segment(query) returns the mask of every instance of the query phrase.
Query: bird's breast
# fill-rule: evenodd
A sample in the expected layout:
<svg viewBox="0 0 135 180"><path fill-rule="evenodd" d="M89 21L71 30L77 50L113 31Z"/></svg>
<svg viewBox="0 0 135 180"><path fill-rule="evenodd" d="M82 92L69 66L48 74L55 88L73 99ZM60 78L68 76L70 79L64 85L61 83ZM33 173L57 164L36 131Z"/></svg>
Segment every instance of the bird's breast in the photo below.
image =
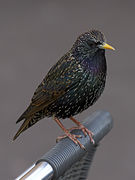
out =
<svg viewBox="0 0 135 180"><path fill-rule="evenodd" d="M97 76L102 73L102 74L106 74L107 67L106 64L106 60L104 51L101 50L97 52L97 54L96 52L94 56L88 56L84 58L80 61L81 66L84 70L88 71L91 75L96 76Z"/></svg>

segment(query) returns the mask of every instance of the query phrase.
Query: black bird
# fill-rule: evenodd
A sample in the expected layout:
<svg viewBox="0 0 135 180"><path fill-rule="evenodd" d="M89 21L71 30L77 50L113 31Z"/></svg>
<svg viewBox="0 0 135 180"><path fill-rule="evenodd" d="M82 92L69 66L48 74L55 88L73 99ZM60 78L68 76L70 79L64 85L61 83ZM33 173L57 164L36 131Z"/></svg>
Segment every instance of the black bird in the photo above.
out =
<svg viewBox="0 0 135 180"><path fill-rule="evenodd" d="M88 134L92 142L94 143L92 136L93 134L79 122L73 118L73 116L83 111L95 103L102 93L105 87L106 75L107 65L106 67L105 49L110 49L114 50L114 48L106 43L104 35L99 31L93 29L89 31L80 35L75 42L70 50L51 68L46 76L36 90L33 96L30 104L24 113L19 118L16 123L25 120L16 134L13 139L14 140L24 131L45 117L52 117L57 123L65 132L65 136L60 137L60 139L67 136L82 148L84 148L82 144L78 141L77 136L70 133L62 124L59 119L70 118L83 132L86 136Z"/></svg>

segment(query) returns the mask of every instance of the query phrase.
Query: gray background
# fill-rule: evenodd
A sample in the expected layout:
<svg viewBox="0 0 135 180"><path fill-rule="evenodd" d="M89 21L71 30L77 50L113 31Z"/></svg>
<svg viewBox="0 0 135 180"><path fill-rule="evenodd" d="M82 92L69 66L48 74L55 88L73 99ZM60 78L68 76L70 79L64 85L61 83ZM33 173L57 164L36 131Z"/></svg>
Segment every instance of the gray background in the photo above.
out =
<svg viewBox="0 0 135 180"><path fill-rule="evenodd" d="M62 0L42 0L35 1L15 0L0 0L0 88L0 152L0 163L1 161L0 175L1 179L5 180L15 178L46 152L55 144L55 140L57 136L63 134L59 127L50 119L45 118L20 136L15 142L12 142L12 138L21 124L15 125L17 119L25 109L29 103L35 89L41 81L50 68L63 54L69 50L79 34L86 31L90 28L96 28L104 32L108 43L112 45L116 48L116 52L110 51L106 51L107 62L108 66L108 76L105 90L99 101L91 108L76 117L80 120L82 120L94 111L100 109L107 110L113 115L114 121L114 129L105 137L97 151L89 177L89 179L102 180L108 180L121 179L119 180L135 179L135 139L134 117L135 97L134 99L135 83L134 78L135 60L134 56L135 52L135 5L134 1L112 0L93 1L87 0L70 0L66 1ZM65 120L64 124L69 128L73 125L70 121Z"/></svg>

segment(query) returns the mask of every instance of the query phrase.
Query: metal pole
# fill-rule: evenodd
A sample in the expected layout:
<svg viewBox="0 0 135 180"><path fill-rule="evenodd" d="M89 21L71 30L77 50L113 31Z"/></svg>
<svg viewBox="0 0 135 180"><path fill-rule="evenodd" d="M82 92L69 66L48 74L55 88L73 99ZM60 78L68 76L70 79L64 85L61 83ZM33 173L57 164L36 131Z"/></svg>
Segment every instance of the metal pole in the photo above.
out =
<svg viewBox="0 0 135 180"><path fill-rule="evenodd" d="M75 134L81 134L83 138L79 138L79 141L85 146L86 150L86 151L77 146L68 138L66 138L57 143L54 148L53 148L48 152L39 160L32 166L21 175L15 180L51 180L53 176L53 180L57 179L62 175L75 163L80 159L88 152L92 151L93 147L93 145L91 144L88 136L84 136L81 130L73 130L74 135ZM111 117L109 113L104 111L99 111L94 113L85 120L83 124L86 127L94 133L94 139L97 145L102 138L110 131L113 125L113 122Z"/></svg>
<svg viewBox="0 0 135 180"><path fill-rule="evenodd" d="M36 165L35 163L33 166L32 166L17 178L15 179L18 180L43 180L41 179L47 180L51 180L51 179L53 175L53 169L49 163L45 162L41 162Z"/></svg>

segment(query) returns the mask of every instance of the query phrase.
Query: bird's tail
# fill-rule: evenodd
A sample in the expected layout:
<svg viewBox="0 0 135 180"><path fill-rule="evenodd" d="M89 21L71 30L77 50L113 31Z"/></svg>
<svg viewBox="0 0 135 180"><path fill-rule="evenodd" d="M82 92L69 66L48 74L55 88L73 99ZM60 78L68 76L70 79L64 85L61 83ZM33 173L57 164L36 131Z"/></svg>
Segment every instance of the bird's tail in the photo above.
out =
<svg viewBox="0 0 135 180"><path fill-rule="evenodd" d="M45 111L40 111L33 113L35 114L30 114L29 111L29 107L20 117L17 121L16 123L17 123L24 119L24 122L23 123L15 135L13 139L13 141L24 131L31 127L32 126L40 120L45 117L44 112Z"/></svg>
<svg viewBox="0 0 135 180"><path fill-rule="evenodd" d="M39 117L35 114L35 115L30 116L32 117L25 118L24 122L23 123L15 135L13 139L13 142L21 133L29 128L39 121L41 118Z"/></svg>
<svg viewBox="0 0 135 180"><path fill-rule="evenodd" d="M28 123L27 119L26 119L21 126L15 135L13 139L13 141L24 131L28 128L27 125L28 127Z"/></svg>
<svg viewBox="0 0 135 180"><path fill-rule="evenodd" d="M23 119L27 119L25 118L29 119L27 117L31 115L29 115L32 108L31 104L25 111L18 119L16 122L16 124L23 120Z"/></svg>

